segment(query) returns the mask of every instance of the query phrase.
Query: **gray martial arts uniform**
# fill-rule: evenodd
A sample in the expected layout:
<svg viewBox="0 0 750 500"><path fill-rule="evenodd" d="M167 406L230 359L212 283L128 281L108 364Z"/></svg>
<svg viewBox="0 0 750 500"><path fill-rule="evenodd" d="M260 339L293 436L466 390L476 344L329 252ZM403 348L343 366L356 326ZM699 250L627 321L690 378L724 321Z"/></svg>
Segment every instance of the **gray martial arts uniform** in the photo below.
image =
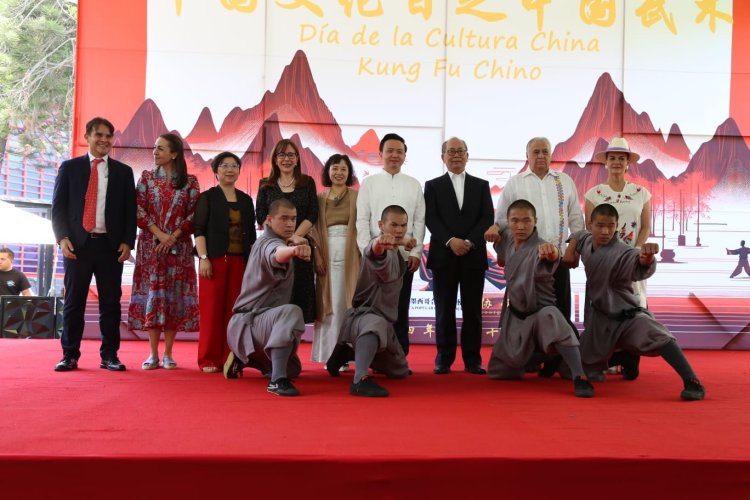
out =
<svg viewBox="0 0 750 500"><path fill-rule="evenodd" d="M339 342L352 344L356 352L356 342L362 335L373 334L377 336L379 345L378 350L371 365L373 369L383 371L388 377L399 378L406 377L409 370L405 355L391 324L396 320L398 311L398 299L407 264L397 251L390 250L379 256L372 254L373 239L365 249L352 303L353 307L346 311L339 337Z"/></svg>
<svg viewBox="0 0 750 500"><path fill-rule="evenodd" d="M634 281L645 280L655 273L656 260L647 266L640 265L640 251L630 247L614 237L607 245L593 251L592 236L588 231L580 231L570 236L578 243L576 248L584 265L587 279L584 325L584 332L581 337L581 349L582 361L588 374L607 369L607 361L615 350L620 349L645 356L659 356L661 348L675 339L664 325L655 320L649 311L641 307L632 287Z"/></svg>
<svg viewBox="0 0 750 500"><path fill-rule="evenodd" d="M270 369L270 359L269 350L294 346L287 367L287 376L294 379L301 370L301 364L296 351L305 328L302 311L298 306L290 304L294 274L292 262L282 264L276 261L275 252L280 247L286 247L286 242L272 231L270 227L266 227L264 233L254 244L244 273L242 290L233 308L233 315L228 324L227 338L230 349L246 365L251 357L257 366L263 366Z"/></svg>
<svg viewBox="0 0 750 500"><path fill-rule="evenodd" d="M557 354L556 345L574 347L580 344L566 319L555 305L554 280L553 276L559 263L539 259L538 247L545 242L539 238L537 229L517 250L510 229L506 228L501 231L501 241L495 244L498 260L505 261L504 271L506 283L505 294L501 314L501 334L494 344L492 354L488 366L488 377L497 379L520 378L524 375L524 368L533 355L540 352L550 355Z"/></svg>

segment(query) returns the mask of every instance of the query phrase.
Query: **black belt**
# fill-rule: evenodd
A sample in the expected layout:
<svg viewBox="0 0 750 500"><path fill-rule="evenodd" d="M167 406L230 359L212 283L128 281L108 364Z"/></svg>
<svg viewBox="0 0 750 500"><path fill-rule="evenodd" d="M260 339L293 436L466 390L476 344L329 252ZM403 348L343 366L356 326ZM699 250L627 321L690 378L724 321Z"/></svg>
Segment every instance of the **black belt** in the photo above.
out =
<svg viewBox="0 0 750 500"><path fill-rule="evenodd" d="M508 304L508 307L512 314L522 320L524 320L530 316L538 312L541 309L537 309L530 312L524 312L520 311L512 306L513 305Z"/></svg>
<svg viewBox="0 0 750 500"><path fill-rule="evenodd" d="M98 239L105 238L107 237L107 233L100 233L90 232L92 233L88 233L90 238L93 239Z"/></svg>
<svg viewBox="0 0 750 500"><path fill-rule="evenodd" d="M619 321L624 321L629 319L633 319L639 313L644 312L648 313L648 309L641 307L637 307L629 309L625 309L617 313L609 314L599 310L595 306L594 309L608 317L609 319Z"/></svg>

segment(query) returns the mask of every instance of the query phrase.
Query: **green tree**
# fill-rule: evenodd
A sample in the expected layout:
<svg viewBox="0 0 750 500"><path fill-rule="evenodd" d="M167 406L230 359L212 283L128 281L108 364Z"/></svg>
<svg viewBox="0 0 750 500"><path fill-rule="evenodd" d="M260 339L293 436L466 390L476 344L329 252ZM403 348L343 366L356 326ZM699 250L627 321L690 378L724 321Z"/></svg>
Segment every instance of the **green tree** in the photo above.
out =
<svg viewBox="0 0 750 500"><path fill-rule="evenodd" d="M69 153L74 89L74 70L77 18L77 0L0 0L0 147L4 147L10 125L20 124L25 131L21 139L29 151L55 149L64 154ZM60 143L61 136L67 139Z"/></svg>

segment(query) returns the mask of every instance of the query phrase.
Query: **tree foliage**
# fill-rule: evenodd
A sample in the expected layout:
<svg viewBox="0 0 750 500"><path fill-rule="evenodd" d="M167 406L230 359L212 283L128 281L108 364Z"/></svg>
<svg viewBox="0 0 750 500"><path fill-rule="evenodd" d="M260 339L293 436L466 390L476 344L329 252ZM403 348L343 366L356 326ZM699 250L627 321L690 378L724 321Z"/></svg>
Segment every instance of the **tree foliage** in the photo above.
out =
<svg viewBox="0 0 750 500"><path fill-rule="evenodd" d="M25 132L21 139L29 149L56 149L63 154L69 151L69 138L61 144L60 137L70 138L74 90L74 68L77 20L77 0L0 0L0 138L3 145L10 126L20 125Z"/></svg>

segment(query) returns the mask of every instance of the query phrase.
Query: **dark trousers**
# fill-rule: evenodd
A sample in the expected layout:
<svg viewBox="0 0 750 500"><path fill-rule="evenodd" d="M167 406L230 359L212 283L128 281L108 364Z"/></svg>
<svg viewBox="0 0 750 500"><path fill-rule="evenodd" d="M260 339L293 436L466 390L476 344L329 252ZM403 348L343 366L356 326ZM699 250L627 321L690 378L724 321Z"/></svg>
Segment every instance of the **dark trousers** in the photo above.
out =
<svg viewBox="0 0 750 500"><path fill-rule="evenodd" d="M121 283L123 264L117 262L118 252L110 247L106 238L89 238L83 246L75 249L76 259L64 259L64 286L63 329L61 341L64 356L76 359L80 358L80 345L83 334L85 308L92 276L96 277L96 284L99 302L99 323L102 341L100 353L102 359L109 359L116 356L120 346L121 294Z"/></svg>
<svg viewBox="0 0 750 500"><path fill-rule="evenodd" d="M398 340L406 356L409 352L409 313L412 285L414 273L407 270L403 278L403 281L399 296L398 309L398 315L397 319L393 324L394 329Z"/></svg>
<svg viewBox="0 0 750 500"><path fill-rule="evenodd" d="M481 269L463 269L457 265L432 270L433 286L433 292L436 316L436 340L437 354L435 360L436 365L451 366L455 359L457 346L457 329L456 310L457 296L460 291L462 316L461 335L462 358L465 366L475 366L481 364L481 308L485 271Z"/></svg>
<svg viewBox="0 0 750 500"><path fill-rule="evenodd" d="M735 269L730 276L732 278L740 274L744 270L746 274L750 276L750 268L747 260L743 261L741 259Z"/></svg>
<svg viewBox="0 0 750 500"><path fill-rule="evenodd" d="M566 267L559 265L554 275L554 291L556 299L556 305L563 315L575 333L577 338L580 336L577 329L570 319L571 313L571 301L570 278L570 270Z"/></svg>

